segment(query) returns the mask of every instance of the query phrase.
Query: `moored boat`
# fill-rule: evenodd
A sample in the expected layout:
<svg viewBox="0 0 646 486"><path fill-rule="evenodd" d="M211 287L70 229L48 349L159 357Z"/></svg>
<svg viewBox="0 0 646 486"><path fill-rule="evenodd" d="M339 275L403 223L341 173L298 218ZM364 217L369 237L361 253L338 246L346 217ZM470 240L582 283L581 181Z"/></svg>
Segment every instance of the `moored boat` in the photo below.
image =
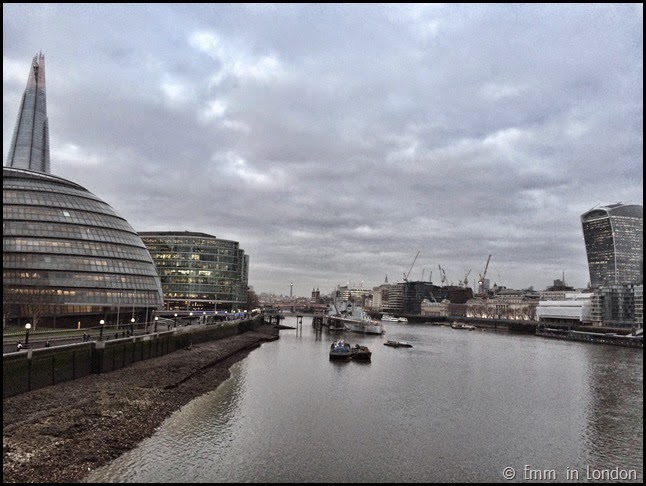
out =
<svg viewBox="0 0 646 486"><path fill-rule="evenodd" d="M399 319L390 314L384 313L381 318L382 321L391 322L398 322L399 320Z"/></svg>
<svg viewBox="0 0 646 486"><path fill-rule="evenodd" d="M452 322L451 327L454 329L469 330L471 331L476 329L476 326L456 322Z"/></svg>
<svg viewBox="0 0 646 486"><path fill-rule="evenodd" d="M379 321L372 319L362 308L351 303L333 304L328 311L328 321L330 325L339 326L343 326L346 330L366 334L384 334L383 324Z"/></svg>
<svg viewBox="0 0 646 486"><path fill-rule="evenodd" d="M368 347L362 345L356 344L352 349L352 359L360 361L371 361L371 352Z"/></svg>
<svg viewBox="0 0 646 486"><path fill-rule="evenodd" d="M399 341L389 340L384 343L383 344L387 346L394 347L414 347L409 343L405 341Z"/></svg>
<svg viewBox="0 0 646 486"><path fill-rule="evenodd" d="M347 360L353 356L353 351L351 345L343 340L335 340L331 345L329 353L329 360Z"/></svg>

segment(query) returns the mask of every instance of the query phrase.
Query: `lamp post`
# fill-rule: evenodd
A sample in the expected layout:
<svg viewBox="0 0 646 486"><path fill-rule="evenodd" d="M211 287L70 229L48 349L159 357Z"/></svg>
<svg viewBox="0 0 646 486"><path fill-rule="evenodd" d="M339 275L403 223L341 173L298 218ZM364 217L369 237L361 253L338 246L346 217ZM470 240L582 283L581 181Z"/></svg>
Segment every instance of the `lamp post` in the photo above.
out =
<svg viewBox="0 0 646 486"><path fill-rule="evenodd" d="M100 322L100 332L99 341L102 341L103 339L103 335L105 320L101 319Z"/></svg>
<svg viewBox="0 0 646 486"><path fill-rule="evenodd" d="M25 347L27 347L28 343L30 328L31 330L31 325L30 323L26 323L25 326L26 333L25 340Z"/></svg>
<svg viewBox="0 0 646 486"><path fill-rule="evenodd" d="M157 316L155 316L154 321L155 319L155 325L154 330L155 334L157 332L157 328L159 317Z"/></svg>
<svg viewBox="0 0 646 486"><path fill-rule="evenodd" d="M174 327L177 328L177 318L178 314L176 313L174 313Z"/></svg>
<svg viewBox="0 0 646 486"><path fill-rule="evenodd" d="M134 327L135 319L133 316L130 321L131 321L131 335L134 335Z"/></svg>
<svg viewBox="0 0 646 486"><path fill-rule="evenodd" d="M189 315L189 320L188 324L191 325L192 323L193 312L190 312Z"/></svg>

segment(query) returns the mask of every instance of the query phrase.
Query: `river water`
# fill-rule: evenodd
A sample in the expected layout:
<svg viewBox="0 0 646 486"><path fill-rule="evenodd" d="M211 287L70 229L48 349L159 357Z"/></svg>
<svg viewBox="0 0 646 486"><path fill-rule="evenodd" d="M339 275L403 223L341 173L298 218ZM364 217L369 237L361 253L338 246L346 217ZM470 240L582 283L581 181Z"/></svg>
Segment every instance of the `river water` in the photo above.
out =
<svg viewBox="0 0 646 486"><path fill-rule="evenodd" d="M278 341L265 343L232 368L232 377L215 390L193 401L167 419L153 436L109 465L92 473L87 482L461 482L594 481L604 478L626 478L640 483L643 478L643 350L556 340L487 330L468 331L424 324L385 323L385 336L365 336L348 332L316 335L307 316L300 330L281 330ZM328 361L329 344L338 337L370 347L373 359L370 363ZM413 344L413 348L393 348L382 345L387 339L404 340ZM287 317L282 323L296 327L296 318Z"/></svg>

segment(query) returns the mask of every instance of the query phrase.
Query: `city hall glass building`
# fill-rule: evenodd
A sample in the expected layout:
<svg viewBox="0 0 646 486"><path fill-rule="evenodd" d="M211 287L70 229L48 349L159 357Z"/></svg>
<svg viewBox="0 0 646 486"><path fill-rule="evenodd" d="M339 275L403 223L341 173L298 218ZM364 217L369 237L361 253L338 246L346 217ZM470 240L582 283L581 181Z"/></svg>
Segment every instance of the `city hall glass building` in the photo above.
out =
<svg viewBox="0 0 646 486"><path fill-rule="evenodd" d="M7 319L52 321L76 325L81 320L84 326L96 326L101 318L113 324L118 319L125 323L134 317L141 322L163 303L160 281L151 257L138 234L112 207L76 183L43 172L3 167L3 311Z"/></svg>
<svg viewBox="0 0 646 486"><path fill-rule="evenodd" d="M247 299L249 259L237 242L217 238L209 234L193 232L140 232L139 234L151 255L160 277L164 298L164 306L166 310L213 311L244 309Z"/></svg>
<svg viewBox="0 0 646 486"><path fill-rule="evenodd" d="M601 286L638 284L643 283L643 207L639 205L614 204L603 207L595 208L583 214L581 218L589 269L591 287L596 288Z"/></svg>
<svg viewBox="0 0 646 486"><path fill-rule="evenodd" d="M160 281L151 257L137 233L112 207L80 185L50 174L49 134L46 101L44 54L40 53L33 58L3 173L3 315L5 323L25 322L76 326L81 322L83 327L98 326L102 318L107 324L149 321L163 302Z"/></svg>

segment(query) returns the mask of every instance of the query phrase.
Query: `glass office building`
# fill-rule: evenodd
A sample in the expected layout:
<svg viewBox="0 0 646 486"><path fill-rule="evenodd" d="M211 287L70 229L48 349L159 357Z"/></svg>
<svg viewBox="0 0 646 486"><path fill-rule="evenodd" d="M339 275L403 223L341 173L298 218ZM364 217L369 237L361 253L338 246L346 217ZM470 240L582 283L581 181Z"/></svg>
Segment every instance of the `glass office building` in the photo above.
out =
<svg viewBox="0 0 646 486"><path fill-rule="evenodd" d="M139 234L151 255L160 277L164 296L164 306L166 310L213 311L244 309L247 299L249 259L237 242L217 238L209 234L193 232L140 232Z"/></svg>
<svg viewBox="0 0 646 486"><path fill-rule="evenodd" d="M5 318L33 321L37 318L69 324L97 325L101 317L112 324L120 316L120 322L129 322L133 316L140 322L163 304L160 281L152 259L137 232L109 205L76 183L42 172L3 167L3 306Z"/></svg>
<svg viewBox="0 0 646 486"><path fill-rule="evenodd" d="M7 159L6 165L10 167L28 169L43 172L50 172L49 134L46 101L45 66L44 54L40 53L34 56L28 77L27 85L22 98Z"/></svg>
<svg viewBox="0 0 646 486"><path fill-rule="evenodd" d="M591 287L596 288L601 286L618 285L627 285L643 283L643 207L639 205L614 204L603 207L595 208L583 214L581 218L589 268Z"/></svg>

